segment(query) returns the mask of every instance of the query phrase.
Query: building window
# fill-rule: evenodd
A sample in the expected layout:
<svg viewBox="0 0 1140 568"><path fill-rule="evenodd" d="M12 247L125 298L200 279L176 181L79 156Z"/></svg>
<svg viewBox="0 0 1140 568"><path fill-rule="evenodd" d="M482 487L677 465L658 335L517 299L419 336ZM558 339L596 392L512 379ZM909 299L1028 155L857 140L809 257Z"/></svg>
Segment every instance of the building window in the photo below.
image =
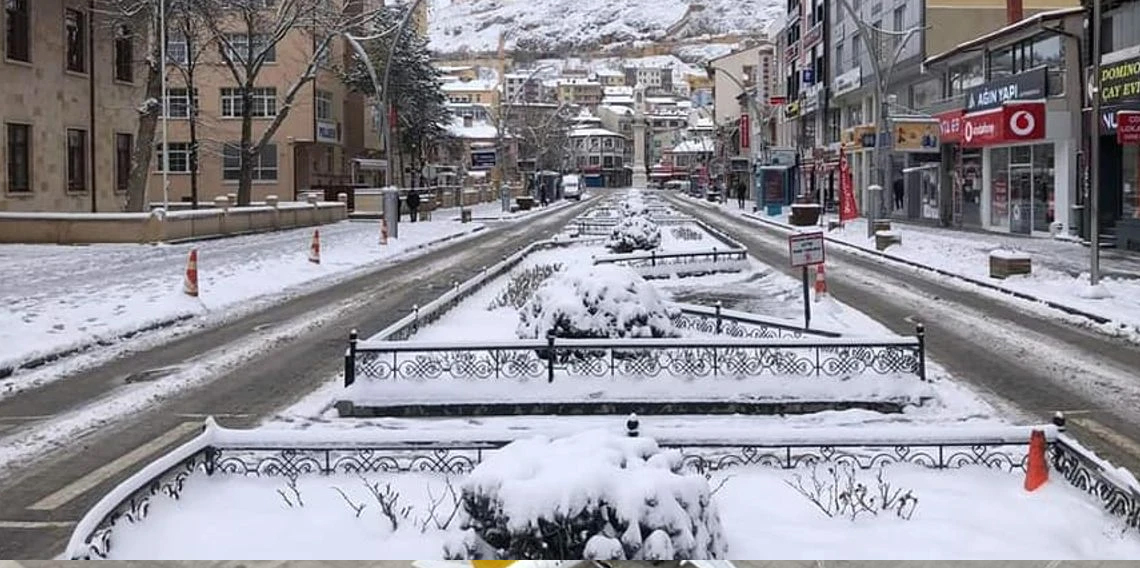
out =
<svg viewBox="0 0 1140 568"><path fill-rule="evenodd" d="M265 144L252 161L252 180L257 181L276 181L278 168L277 149L276 144ZM227 181L236 181L240 179L241 171L240 144L232 143L225 145L223 149L223 179Z"/></svg>
<svg viewBox="0 0 1140 568"><path fill-rule="evenodd" d="M30 17L28 5L28 0L5 0L6 12L6 57L11 60L30 62Z"/></svg>
<svg viewBox="0 0 1140 568"><path fill-rule="evenodd" d="M860 34L853 34L851 41L851 68L861 68L862 54L861 52L863 47L862 39Z"/></svg>
<svg viewBox="0 0 1140 568"><path fill-rule="evenodd" d="M323 42L319 41L315 43L315 48L321 49L317 56L318 65L327 68L332 67L332 40L324 44L323 49L321 46Z"/></svg>
<svg viewBox="0 0 1140 568"><path fill-rule="evenodd" d="M68 8L65 12L65 19L66 67L68 71L81 73L86 72L86 51L87 47L86 34L86 18L82 11Z"/></svg>
<svg viewBox="0 0 1140 568"><path fill-rule="evenodd" d="M132 163L133 147L133 134L117 133L115 136L115 185L116 191L125 192L128 190Z"/></svg>
<svg viewBox="0 0 1140 568"><path fill-rule="evenodd" d="M896 31L904 31L905 25L906 5L904 4L894 9L893 14L893 29Z"/></svg>
<svg viewBox="0 0 1140 568"><path fill-rule="evenodd" d="M165 106L166 117L173 119L187 119L191 117L198 105L198 93L197 89L193 89L193 98L191 98L190 90L185 88L168 88L167 93L167 102Z"/></svg>
<svg viewBox="0 0 1140 568"><path fill-rule="evenodd" d="M954 96L962 94L972 87L985 83L985 71L981 57L976 57L969 61L954 65L950 67L949 80L949 95Z"/></svg>
<svg viewBox="0 0 1140 568"><path fill-rule="evenodd" d="M133 44L133 37L129 28L125 26L119 26L116 32L116 36L114 42L114 75L116 80L129 83L133 82L134 59Z"/></svg>
<svg viewBox="0 0 1140 568"><path fill-rule="evenodd" d="M31 126L24 124L7 124L7 191L12 193L31 192L31 187Z"/></svg>
<svg viewBox="0 0 1140 568"><path fill-rule="evenodd" d="M990 81L1013 75L1015 73L1014 46L1007 46L988 53L988 75Z"/></svg>
<svg viewBox="0 0 1140 568"><path fill-rule="evenodd" d="M167 61L176 65L187 65L189 61L189 45L187 39L183 36L171 33L167 37Z"/></svg>
<svg viewBox="0 0 1140 568"><path fill-rule="evenodd" d="M840 141L841 121L841 113L840 109L829 109L826 116L826 123L825 142L829 144L838 142Z"/></svg>
<svg viewBox="0 0 1140 568"><path fill-rule="evenodd" d="M316 90L315 99L316 118L319 120L332 120L333 116L333 95L329 92L321 90Z"/></svg>
<svg viewBox="0 0 1140 568"><path fill-rule="evenodd" d="M844 61L844 44L840 41L835 43L835 71L834 76L837 76L843 73L845 69L853 68L853 65L848 65L848 62Z"/></svg>
<svg viewBox="0 0 1140 568"><path fill-rule="evenodd" d="M276 63L276 44L270 45L265 35L258 35L250 36L246 34L227 34L226 38L228 43L222 43L223 58L227 56L232 61L236 63L246 63L247 54L252 53L251 61L255 61L261 58L264 63Z"/></svg>
<svg viewBox="0 0 1140 568"><path fill-rule="evenodd" d="M940 99L943 91L940 77L936 77L911 86L910 106L915 109L924 109Z"/></svg>
<svg viewBox="0 0 1140 568"><path fill-rule="evenodd" d="M160 143L156 145L156 161L157 165L156 170L161 173L165 165L168 165L167 173L189 173L191 170L191 147L189 143L168 143L168 154L166 157L168 163L164 165L164 158L162 144Z"/></svg>
<svg viewBox="0 0 1140 568"><path fill-rule="evenodd" d="M79 129L67 129L67 187L70 192L82 192L87 190L87 131Z"/></svg>
<svg viewBox="0 0 1140 568"><path fill-rule="evenodd" d="M255 118L275 117L277 113L276 88L270 87L268 88L254 88L251 93L252 103L251 116ZM221 92L222 106L222 116L228 118L237 118L243 116L242 89L238 88L223 88Z"/></svg>

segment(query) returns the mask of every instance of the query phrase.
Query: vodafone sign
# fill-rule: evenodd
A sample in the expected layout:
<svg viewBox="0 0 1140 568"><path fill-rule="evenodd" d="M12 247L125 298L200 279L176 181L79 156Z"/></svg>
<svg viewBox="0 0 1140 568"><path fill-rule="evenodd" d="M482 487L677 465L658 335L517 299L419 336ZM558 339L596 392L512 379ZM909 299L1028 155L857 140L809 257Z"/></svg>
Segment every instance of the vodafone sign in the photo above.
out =
<svg viewBox="0 0 1140 568"><path fill-rule="evenodd" d="M1041 139L1045 137L1045 103L1041 101L1010 101L997 108L965 115L962 119L962 133L961 140L964 146L976 147Z"/></svg>

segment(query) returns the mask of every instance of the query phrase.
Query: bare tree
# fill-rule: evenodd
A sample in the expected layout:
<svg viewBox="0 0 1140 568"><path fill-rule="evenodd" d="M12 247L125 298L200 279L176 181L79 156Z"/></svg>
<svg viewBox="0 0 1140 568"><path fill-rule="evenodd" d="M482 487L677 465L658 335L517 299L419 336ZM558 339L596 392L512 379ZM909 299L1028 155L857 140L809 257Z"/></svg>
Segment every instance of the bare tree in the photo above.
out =
<svg viewBox="0 0 1140 568"><path fill-rule="evenodd" d="M197 0L172 0L173 13L168 15L168 64L179 72L186 92L187 117L189 130L189 158L190 192L192 208L197 209L199 200L199 170L201 143L198 130L199 122L199 100L197 90L197 73L204 56L215 44L209 30L198 16L194 6ZM171 54L170 44L178 44L183 51ZM168 108L171 102L164 101ZM169 149L163 148L164 154ZM170 109L166 108L165 112L169 113Z"/></svg>
<svg viewBox="0 0 1140 568"><path fill-rule="evenodd" d="M278 0L274 2L263 0L192 0L197 9L198 16L217 46L222 65L232 74L240 101L241 139L237 149L240 157L240 173L238 183L238 205L248 205L251 200L254 165L262 150L273 138L287 117L302 87L313 81L335 38L368 23L373 16L373 11L363 11L360 0ZM266 65L275 61L279 44L291 34L299 33L310 37L313 48L302 73L292 81L272 112L264 106L256 106L254 95L260 76ZM253 127L254 112L274 118L255 141Z"/></svg>
<svg viewBox="0 0 1140 568"><path fill-rule="evenodd" d="M530 103L532 104L517 105L508 118L507 131L515 135L519 142L519 154L525 159L534 159L536 170L560 170L568 150L570 123L572 107L566 104L558 105Z"/></svg>
<svg viewBox="0 0 1140 568"><path fill-rule="evenodd" d="M128 180L126 210L132 212L145 211L147 192L157 124L162 108L162 97L161 39L162 33L161 2L171 0L98 0L93 7L94 12L105 17L114 26L129 31L134 38L145 38L145 75L143 100L136 106L139 117Z"/></svg>

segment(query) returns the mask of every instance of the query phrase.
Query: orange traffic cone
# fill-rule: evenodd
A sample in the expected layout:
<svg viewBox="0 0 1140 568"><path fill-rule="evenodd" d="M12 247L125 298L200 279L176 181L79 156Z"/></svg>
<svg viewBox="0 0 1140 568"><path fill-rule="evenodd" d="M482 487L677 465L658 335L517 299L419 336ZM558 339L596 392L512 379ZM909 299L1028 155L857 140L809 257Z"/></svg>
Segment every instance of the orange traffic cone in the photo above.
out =
<svg viewBox="0 0 1140 568"><path fill-rule="evenodd" d="M1048 467L1046 459L1046 443L1044 432L1040 430L1034 430L1031 435L1024 487L1028 491L1032 492L1045 483L1048 479Z"/></svg>
<svg viewBox="0 0 1140 568"><path fill-rule="evenodd" d="M815 291L815 299L817 302L827 295L827 288L824 265L824 264L816 264L816 275L814 291Z"/></svg>
<svg viewBox="0 0 1140 568"><path fill-rule="evenodd" d="M314 230L308 260L313 263L320 264L320 243L319 230Z"/></svg>
<svg viewBox="0 0 1140 568"><path fill-rule="evenodd" d="M387 245L388 243L389 234L387 225L385 217L381 217L381 223L380 221L381 228L381 232L380 245Z"/></svg>
<svg viewBox="0 0 1140 568"><path fill-rule="evenodd" d="M184 293L192 297L199 297L198 275L197 262L198 258L197 249L191 249L188 260L185 272L184 285Z"/></svg>

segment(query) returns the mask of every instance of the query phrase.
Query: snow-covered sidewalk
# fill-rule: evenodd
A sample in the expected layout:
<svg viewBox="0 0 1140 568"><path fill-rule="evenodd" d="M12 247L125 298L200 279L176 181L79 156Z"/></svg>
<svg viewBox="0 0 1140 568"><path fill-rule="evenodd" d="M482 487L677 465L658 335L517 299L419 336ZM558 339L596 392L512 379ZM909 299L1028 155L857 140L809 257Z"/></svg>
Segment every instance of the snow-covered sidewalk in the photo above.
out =
<svg viewBox="0 0 1140 568"><path fill-rule="evenodd" d="M1070 241L938 228L892 220L892 229L901 236L902 244L889 247L883 255L940 270L1090 314L1111 321L1100 328L1113 333L1125 332L1129 335L1140 334L1140 255L1123 251L1102 250L1103 279L1099 290L1090 289L1088 269L1089 249ZM1028 255L1032 262L1032 274L1001 279L991 278L989 272L989 254L995 251L1011 251ZM874 237L867 238L866 220L861 218L846 224L845 228L827 232L828 239L875 252ZM720 205L724 212L758 222L769 222L792 230L786 215L774 216L738 209L734 203ZM717 207L706 202L699 202L706 207Z"/></svg>
<svg viewBox="0 0 1140 568"><path fill-rule="evenodd" d="M348 221L320 227L321 264L310 263L307 258L314 229L309 228L173 245L101 245L78 247L47 245L0 245L0 265L5 266L0 284L0 376L43 357L118 339L135 332L207 314L223 313L232 318L303 293L333 285L436 243L481 230L484 224L457 222L458 210L440 210L432 221L400 224L400 238L381 246L378 221ZM183 277L190 249L197 248L201 297L195 299L182 294Z"/></svg>

